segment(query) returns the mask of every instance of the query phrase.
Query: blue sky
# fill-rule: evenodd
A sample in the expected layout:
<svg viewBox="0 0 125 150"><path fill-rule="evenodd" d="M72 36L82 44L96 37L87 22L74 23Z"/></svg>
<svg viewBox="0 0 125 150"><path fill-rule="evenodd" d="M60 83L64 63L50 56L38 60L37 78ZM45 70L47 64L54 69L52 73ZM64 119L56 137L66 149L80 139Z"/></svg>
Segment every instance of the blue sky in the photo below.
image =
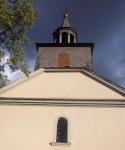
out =
<svg viewBox="0 0 125 150"><path fill-rule="evenodd" d="M39 16L36 21L33 27L29 30L28 35L33 43L26 48L26 55L29 62L29 67L33 70L36 58L36 50L35 43L38 42L42 43L49 42L53 42L52 35L53 31L61 24L63 19L62 15L66 9L69 13L69 20L72 26L78 34L78 42L92 42L95 44L93 58L93 70L97 73L110 80L124 87L125 87L125 0L35 0L34 6L39 12ZM19 78L20 71L13 73L13 74L8 71L9 79L13 80Z"/></svg>

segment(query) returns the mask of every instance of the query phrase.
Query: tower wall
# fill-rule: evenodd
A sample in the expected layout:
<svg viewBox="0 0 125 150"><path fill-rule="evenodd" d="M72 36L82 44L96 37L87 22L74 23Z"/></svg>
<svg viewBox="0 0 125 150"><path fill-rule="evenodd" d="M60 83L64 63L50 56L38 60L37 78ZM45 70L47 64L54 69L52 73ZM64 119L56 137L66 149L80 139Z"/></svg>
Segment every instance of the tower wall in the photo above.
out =
<svg viewBox="0 0 125 150"><path fill-rule="evenodd" d="M44 68L58 68L62 67L67 68L65 67L76 68L85 68L91 70L92 68L92 61L91 47L39 47L38 49L37 60L35 69ZM66 57L62 58L62 64L64 64L64 66L60 66L59 63L60 62L59 58L61 54L65 54L69 55L70 60L66 60ZM65 63L68 62L68 64Z"/></svg>

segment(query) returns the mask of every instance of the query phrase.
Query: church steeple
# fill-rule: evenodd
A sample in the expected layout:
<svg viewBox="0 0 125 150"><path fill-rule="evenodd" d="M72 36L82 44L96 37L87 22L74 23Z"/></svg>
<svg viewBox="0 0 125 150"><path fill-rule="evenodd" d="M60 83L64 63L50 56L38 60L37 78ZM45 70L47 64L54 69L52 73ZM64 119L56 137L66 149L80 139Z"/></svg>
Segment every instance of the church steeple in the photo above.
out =
<svg viewBox="0 0 125 150"><path fill-rule="evenodd" d="M68 13L64 13L63 18L64 16L64 19L61 25L56 30L53 34L54 42L55 43L37 43L37 47L38 51L36 65L35 69L44 68L51 69L49 68L53 69L55 68L60 70L60 69L64 68L65 69L71 69L76 68L76 69L80 68L84 68L90 70L92 70L92 53L94 44L92 43L80 43L76 42L77 40L77 34L73 29L69 22L69 17Z"/></svg>
<svg viewBox="0 0 125 150"><path fill-rule="evenodd" d="M56 29L56 30L53 34L54 42L57 43L65 43L63 44L68 43L70 44L71 43L76 43L77 39L77 34L76 33L71 26L68 19L69 16L68 13L64 13L63 15L64 19L63 22L60 27Z"/></svg>

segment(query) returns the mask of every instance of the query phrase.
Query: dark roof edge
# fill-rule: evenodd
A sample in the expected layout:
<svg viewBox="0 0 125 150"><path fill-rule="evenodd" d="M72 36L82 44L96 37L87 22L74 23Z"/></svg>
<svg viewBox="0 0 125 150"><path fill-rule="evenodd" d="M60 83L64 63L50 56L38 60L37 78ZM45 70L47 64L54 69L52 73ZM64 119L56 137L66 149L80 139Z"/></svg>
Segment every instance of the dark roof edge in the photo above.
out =
<svg viewBox="0 0 125 150"><path fill-rule="evenodd" d="M70 44L66 43L67 44L61 43L36 43L37 51L39 47L91 47L92 49L93 52L94 44L95 43L68 43Z"/></svg>
<svg viewBox="0 0 125 150"><path fill-rule="evenodd" d="M93 47L94 45L94 43L36 43L36 46L39 47L74 47L72 46L77 47L83 47L81 46L86 47Z"/></svg>

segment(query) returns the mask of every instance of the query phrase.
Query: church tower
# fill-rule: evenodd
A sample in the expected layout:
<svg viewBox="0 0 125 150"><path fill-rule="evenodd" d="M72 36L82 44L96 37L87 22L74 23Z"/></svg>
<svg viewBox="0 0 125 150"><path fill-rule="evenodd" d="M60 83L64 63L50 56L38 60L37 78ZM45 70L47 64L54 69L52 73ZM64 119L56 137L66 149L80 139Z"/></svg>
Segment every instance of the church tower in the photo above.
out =
<svg viewBox="0 0 125 150"><path fill-rule="evenodd" d="M42 68L53 69L78 69L83 68L88 70L92 70L92 53L94 44L92 43L78 43L77 40L77 34L70 24L68 18L69 20L69 16L68 13L64 13L63 18L64 16L64 19L60 27L59 27L55 30L53 34L53 38L54 42L52 43L36 43L38 52L37 55L37 59L36 63L35 70Z"/></svg>

